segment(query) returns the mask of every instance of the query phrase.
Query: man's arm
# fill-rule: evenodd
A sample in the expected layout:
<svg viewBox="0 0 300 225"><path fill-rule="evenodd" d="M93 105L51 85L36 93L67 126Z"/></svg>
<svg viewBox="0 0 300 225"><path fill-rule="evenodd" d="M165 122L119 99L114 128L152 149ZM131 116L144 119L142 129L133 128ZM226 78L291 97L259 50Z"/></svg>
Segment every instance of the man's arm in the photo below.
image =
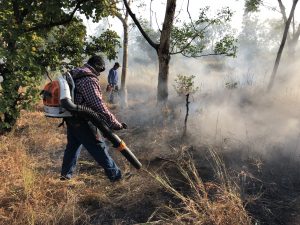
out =
<svg viewBox="0 0 300 225"><path fill-rule="evenodd" d="M96 112L99 113L102 117L107 123L110 128L115 129L122 129L122 125L116 118L108 109L103 100L101 91L100 86L96 78L91 78L85 81L84 84L83 93L86 105L91 108Z"/></svg>

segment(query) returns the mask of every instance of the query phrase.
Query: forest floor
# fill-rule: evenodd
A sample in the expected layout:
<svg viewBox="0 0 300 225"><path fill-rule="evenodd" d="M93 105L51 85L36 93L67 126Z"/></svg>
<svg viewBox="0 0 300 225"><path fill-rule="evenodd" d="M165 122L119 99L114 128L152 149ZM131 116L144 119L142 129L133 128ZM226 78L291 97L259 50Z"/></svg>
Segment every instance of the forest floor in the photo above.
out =
<svg viewBox="0 0 300 225"><path fill-rule="evenodd" d="M216 145L195 144L190 134L182 139L182 132L174 122L171 111L154 113L145 117L136 117L144 112L146 103L142 106L134 104L120 114L119 107L112 107L113 111L125 121L131 121L127 130L117 132L143 164L143 169L135 170L118 152L110 147L110 153L124 173L131 172L133 176L116 183L110 183L105 176L103 171L83 149L77 167L75 177L69 181L60 181L59 176L63 153L66 142L66 128L57 128L61 120L45 118L40 105L32 112L23 112L15 129L9 134L0 137L0 224L42 224L92 224L96 225L139 224L244 224L300 225L300 159L286 153L279 147L267 156L247 150L247 145L229 146L227 140Z"/></svg>

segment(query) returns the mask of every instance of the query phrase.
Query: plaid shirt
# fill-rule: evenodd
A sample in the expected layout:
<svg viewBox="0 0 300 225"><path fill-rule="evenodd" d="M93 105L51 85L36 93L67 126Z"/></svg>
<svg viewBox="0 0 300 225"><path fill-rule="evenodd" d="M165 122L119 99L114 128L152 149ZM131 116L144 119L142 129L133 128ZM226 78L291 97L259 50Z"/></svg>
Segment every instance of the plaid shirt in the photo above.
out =
<svg viewBox="0 0 300 225"><path fill-rule="evenodd" d="M103 100L102 95L101 88L97 77L93 68L86 64L84 67L78 68L72 71L72 74L75 79L75 85L76 87L74 103L77 104L84 105L92 109L96 112L103 118L110 128L122 128L122 125L108 109Z"/></svg>

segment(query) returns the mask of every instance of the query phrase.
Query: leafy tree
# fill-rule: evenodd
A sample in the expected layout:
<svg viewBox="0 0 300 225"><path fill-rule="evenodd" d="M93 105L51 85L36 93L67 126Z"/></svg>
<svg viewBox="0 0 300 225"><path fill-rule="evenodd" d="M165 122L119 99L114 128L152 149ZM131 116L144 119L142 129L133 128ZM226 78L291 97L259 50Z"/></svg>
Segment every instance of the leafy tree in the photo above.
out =
<svg viewBox="0 0 300 225"><path fill-rule="evenodd" d="M97 38L93 38L91 43L86 43L86 34L85 27L80 19L74 15L77 11L87 17L91 17L94 21L98 21L103 17L108 15L105 9L106 0L65 0L61 1L23 0L8 0L0 2L0 58L1 68L0 72L4 79L1 84L0 95L0 132L5 132L11 130L20 114L20 110L29 108L38 99L39 85L45 73L49 70L61 69L62 67L71 65L78 66L82 61L84 54L90 54L101 51L107 54L110 59L116 56L115 49L115 45L118 44L116 32L109 31Z"/></svg>
<svg viewBox="0 0 300 225"><path fill-rule="evenodd" d="M236 48L234 44L236 40L230 35L222 35L219 40L213 43L206 34L207 28L214 25L219 25L222 23L229 21L232 15L231 11L228 9L223 10L213 18L209 18L207 14L208 8L202 9L199 14L199 17L194 21L191 19L190 23L185 23L181 26L175 26L174 15L175 17L176 4L177 0L167 0L164 21L158 43L150 37L142 26L142 25L130 8L127 1L123 1L131 17L143 36L152 47L156 50L159 64L157 98L158 102L166 103L168 96L168 87L169 65L171 59L171 55L180 54L190 57L199 57L213 55L219 55L234 56L236 52ZM214 45L212 52L207 52L209 43Z"/></svg>

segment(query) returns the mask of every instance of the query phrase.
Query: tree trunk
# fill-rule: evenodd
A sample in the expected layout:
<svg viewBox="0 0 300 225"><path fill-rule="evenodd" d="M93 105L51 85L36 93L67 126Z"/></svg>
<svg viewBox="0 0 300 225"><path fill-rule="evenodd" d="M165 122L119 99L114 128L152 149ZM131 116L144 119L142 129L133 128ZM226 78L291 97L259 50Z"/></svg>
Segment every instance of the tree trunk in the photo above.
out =
<svg viewBox="0 0 300 225"><path fill-rule="evenodd" d="M157 51L159 64L158 82L157 95L157 99L159 103L166 103L166 102L168 98L168 79L169 73L170 51L170 40L171 32L173 24L174 17L176 6L176 0L168 0L167 2L165 16L161 34L159 47Z"/></svg>
<svg viewBox="0 0 300 225"><path fill-rule="evenodd" d="M273 69L268 87L268 91L270 91L273 86L274 81L276 76L280 61L281 57L288 34L288 33L292 18L293 18L295 9L297 4L298 0L294 0L293 3L290 13L289 17L285 25L285 27L282 39L277 55Z"/></svg>
<svg viewBox="0 0 300 225"><path fill-rule="evenodd" d="M18 107L20 103L17 103L21 100L18 93L19 87L19 85L13 85L13 86L9 83L12 80L4 79L2 85L3 90L2 97L6 100L4 104L6 104L6 109L2 110L3 116L2 120L0 117L1 124L0 125L0 134L7 133L5 132L10 132L15 125L19 116L20 111L19 107ZM6 74L9 75L13 76L13 74Z"/></svg>
<svg viewBox="0 0 300 225"><path fill-rule="evenodd" d="M295 52L297 44L299 39L300 33L300 26L299 24L297 29L296 31L295 24L295 16L293 13L292 22L292 34L287 36L287 40L288 56L290 59L294 59L295 55ZM280 9L283 19L284 23L286 23L288 19L286 14L285 9L286 9L282 2L282 0L278 0L279 5Z"/></svg>
<svg viewBox="0 0 300 225"><path fill-rule="evenodd" d="M157 93L157 99L158 103L166 103L168 96L168 79L169 73L170 51L170 39L174 18L176 6L176 0L167 0L165 16L161 33L160 40L159 44L155 43L147 34L143 29L141 25L135 15L131 10L126 0L123 0L125 6L129 14L140 31L143 36L147 41L157 52L159 64L158 82Z"/></svg>
<svg viewBox="0 0 300 225"><path fill-rule="evenodd" d="M190 96L189 92L186 96L186 113L184 123L184 128L183 137L185 137L187 132L187 123L189 112L189 102L190 104L189 99L189 94Z"/></svg>
<svg viewBox="0 0 300 225"><path fill-rule="evenodd" d="M122 108L126 108L128 107L126 81L127 72L128 60L128 11L126 10L125 18L120 17L122 16L117 16L121 21L123 25L123 57L122 66L121 83L120 98L121 102L121 106Z"/></svg>
<svg viewBox="0 0 300 225"><path fill-rule="evenodd" d="M159 66L158 82L157 93L157 101L160 103L166 102L168 98L168 82L169 66L170 56L166 54L159 54L158 52Z"/></svg>

